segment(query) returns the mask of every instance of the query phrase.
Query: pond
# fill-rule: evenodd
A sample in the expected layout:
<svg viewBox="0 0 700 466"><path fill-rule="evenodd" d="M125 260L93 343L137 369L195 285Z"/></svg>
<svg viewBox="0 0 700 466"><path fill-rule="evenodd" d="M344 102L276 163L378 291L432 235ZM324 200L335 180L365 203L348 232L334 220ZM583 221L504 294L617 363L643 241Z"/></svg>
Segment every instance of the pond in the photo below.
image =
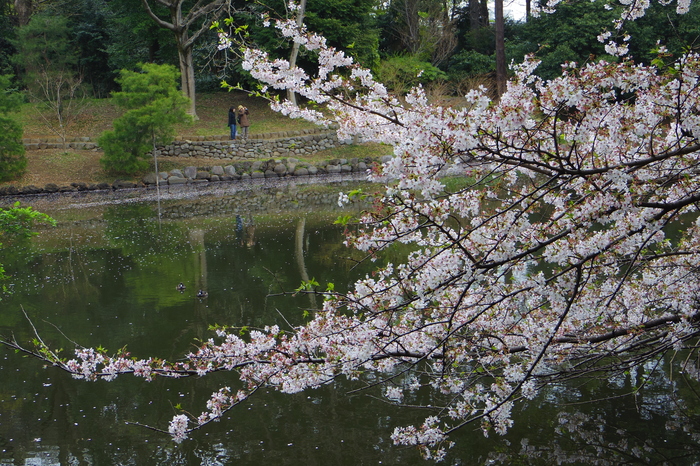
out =
<svg viewBox="0 0 700 466"><path fill-rule="evenodd" d="M23 204L49 214L59 222L55 228L45 228L27 245L3 250L1 261L11 276L10 293L0 303L0 333L28 343L34 335L26 314L50 346L70 349L75 344L106 347L110 352L126 346L133 355L177 359L191 349L195 340L211 338L210 325L219 324L253 327L276 324L285 329L305 322L305 311L318 305L310 296L290 296L303 280L314 278L323 286L330 281L341 291L377 266L342 246L343 230L332 220L349 212L337 206L338 192L356 188L361 181L340 177L273 183L263 180L216 187L178 187L156 195L154 191L80 194L22 199ZM0 349L0 465L163 465L268 464L298 465L425 464L415 449L394 447L389 437L396 426L421 422L427 414L419 409L398 409L382 400L379 391L351 392L360 386L343 380L322 388L293 395L264 392L180 445L142 425L164 428L181 408L198 415L211 392L237 382L233 374L220 373L201 379L158 379L150 383L124 376L112 382L83 382L4 348ZM451 439L457 443L448 456L448 464L549 464L558 462L617 464L621 458L637 463L636 457L689 465L700 459L697 447L697 400L687 386L670 376L671 361L665 359L623 379L603 379L549 388L515 414L515 426L505 437L485 438L477 426L464 428ZM621 397L639 384L644 372L650 375L646 389L635 397ZM196 296L200 288L209 294L205 299ZM594 404L582 404L591 399L604 399Z"/></svg>

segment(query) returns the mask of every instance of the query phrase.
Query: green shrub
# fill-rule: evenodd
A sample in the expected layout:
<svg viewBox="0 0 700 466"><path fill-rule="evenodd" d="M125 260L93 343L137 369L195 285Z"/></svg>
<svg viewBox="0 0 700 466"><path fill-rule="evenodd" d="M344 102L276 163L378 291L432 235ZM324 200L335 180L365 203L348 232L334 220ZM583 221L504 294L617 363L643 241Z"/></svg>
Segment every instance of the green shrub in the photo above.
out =
<svg viewBox="0 0 700 466"><path fill-rule="evenodd" d="M408 91L419 84L426 84L441 80L447 79L447 75L443 71L426 61L423 61L414 56L406 55L392 57L381 62L376 71L377 80L383 83L391 90L398 93L404 93Z"/></svg>
<svg viewBox="0 0 700 466"><path fill-rule="evenodd" d="M463 50L450 58L449 67L450 76L454 79L460 79L467 76L483 75L495 71L495 57L483 54L473 50Z"/></svg>

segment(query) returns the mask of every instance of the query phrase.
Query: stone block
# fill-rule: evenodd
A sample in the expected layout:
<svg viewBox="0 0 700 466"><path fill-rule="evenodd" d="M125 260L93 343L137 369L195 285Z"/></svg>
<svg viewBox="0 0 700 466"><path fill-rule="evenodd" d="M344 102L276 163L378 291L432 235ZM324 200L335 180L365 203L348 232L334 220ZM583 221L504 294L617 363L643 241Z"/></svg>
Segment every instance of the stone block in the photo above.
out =
<svg viewBox="0 0 700 466"><path fill-rule="evenodd" d="M157 182L157 178L155 173L149 173L142 177L142 182L147 185L155 185Z"/></svg>
<svg viewBox="0 0 700 466"><path fill-rule="evenodd" d="M44 191L40 188L34 185L29 185L19 188L19 193L17 193L23 195L32 194L38 194Z"/></svg>
<svg viewBox="0 0 700 466"><path fill-rule="evenodd" d="M115 189L123 189L134 188L138 185L135 182L126 180L115 180L115 182L111 186Z"/></svg>
<svg viewBox="0 0 700 466"><path fill-rule="evenodd" d="M185 184L188 182L187 178L175 176L170 176L166 182L170 185L176 185Z"/></svg>

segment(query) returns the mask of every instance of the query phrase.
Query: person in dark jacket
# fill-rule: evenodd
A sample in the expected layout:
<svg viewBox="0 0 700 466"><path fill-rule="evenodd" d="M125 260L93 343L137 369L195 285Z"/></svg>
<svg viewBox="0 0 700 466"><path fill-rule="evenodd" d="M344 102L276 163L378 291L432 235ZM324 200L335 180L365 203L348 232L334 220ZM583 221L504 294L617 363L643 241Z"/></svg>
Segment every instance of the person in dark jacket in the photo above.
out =
<svg viewBox="0 0 700 466"><path fill-rule="evenodd" d="M236 119L237 117L236 112L234 107L230 107L228 114L228 125L230 128L230 134L231 140L235 140L236 139L237 127L237 123Z"/></svg>

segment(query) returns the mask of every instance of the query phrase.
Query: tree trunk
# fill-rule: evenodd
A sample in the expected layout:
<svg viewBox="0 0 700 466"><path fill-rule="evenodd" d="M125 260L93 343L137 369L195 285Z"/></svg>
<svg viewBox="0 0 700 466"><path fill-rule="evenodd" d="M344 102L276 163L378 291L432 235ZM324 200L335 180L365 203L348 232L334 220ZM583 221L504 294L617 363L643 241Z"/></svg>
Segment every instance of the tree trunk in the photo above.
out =
<svg viewBox="0 0 700 466"><path fill-rule="evenodd" d="M496 56L496 80L497 94L499 98L505 92L507 79L506 74L506 61L505 56L504 31L503 0L495 0L495 22Z"/></svg>
<svg viewBox="0 0 700 466"><path fill-rule="evenodd" d="M482 24L483 28L484 27L488 26L490 24L489 17L488 0L481 0L481 5L480 12Z"/></svg>
<svg viewBox="0 0 700 466"><path fill-rule="evenodd" d="M181 76L181 86L183 95L190 99L190 105L187 113L191 115L193 119L198 120L198 117L196 113L196 100L195 91L196 93L194 72L192 47L183 47L183 43L187 40L186 38L176 34L176 38L178 45L179 65Z"/></svg>
<svg viewBox="0 0 700 466"><path fill-rule="evenodd" d="M480 29L480 28L488 26L488 9L487 4L479 0L470 0L468 6L469 15L470 23L470 30L473 31Z"/></svg>
<svg viewBox="0 0 700 466"><path fill-rule="evenodd" d="M418 0L404 0L403 4L404 8L403 12L404 16L405 26L404 43L407 49L413 54L417 54L421 50L420 31L420 21Z"/></svg>
<svg viewBox="0 0 700 466"><path fill-rule="evenodd" d="M18 25L19 27L26 26L30 19L33 12L33 0L15 0L14 3Z"/></svg>
<svg viewBox="0 0 700 466"><path fill-rule="evenodd" d="M305 13L306 3L307 0L301 0L299 7L297 11L296 23L298 28L302 28ZM290 69L296 68L296 62L300 46L298 43L294 42L292 48L289 61ZM296 93L291 90L287 90L287 98L293 105L297 105L296 98Z"/></svg>

